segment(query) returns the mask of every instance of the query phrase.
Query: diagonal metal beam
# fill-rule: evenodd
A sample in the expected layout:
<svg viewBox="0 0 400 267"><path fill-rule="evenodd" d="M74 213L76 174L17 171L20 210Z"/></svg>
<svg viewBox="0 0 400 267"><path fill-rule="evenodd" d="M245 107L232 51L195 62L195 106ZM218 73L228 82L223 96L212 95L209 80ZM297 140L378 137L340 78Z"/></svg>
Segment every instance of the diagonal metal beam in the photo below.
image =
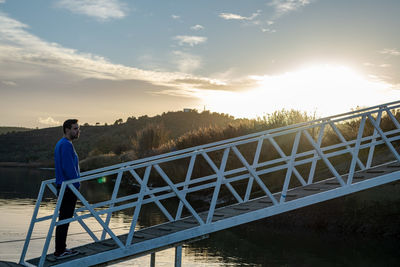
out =
<svg viewBox="0 0 400 267"><path fill-rule="evenodd" d="M371 166L376 145L375 145L377 138L378 137L379 137L377 130L374 128L373 134L373 138L370 143L371 143L371 145L369 149L368 157L367 159L366 168L370 168ZM380 125L381 119L383 112L383 110L385 109L381 108L380 109L377 116L377 125Z"/></svg>
<svg viewBox="0 0 400 267"><path fill-rule="evenodd" d="M123 171L120 171L117 176L117 178L115 182L113 192L111 198L112 203L109 205L109 209L110 208L114 207L117 196L123 173ZM107 214L106 221L106 225L108 226L110 222L112 213L111 212ZM101 236L101 240L104 240L106 236L106 230L105 232L104 228Z"/></svg>
<svg viewBox="0 0 400 267"><path fill-rule="evenodd" d="M268 139L272 144L274 147L278 152L282 158L286 158L287 157L285 153L284 153L280 147L276 142L270 135L268 138ZM296 168L293 168L293 171L295 175L299 181L303 186L307 184L301 175L297 170ZM289 160L284 161L287 163L288 163L291 161Z"/></svg>
<svg viewBox="0 0 400 267"><path fill-rule="evenodd" d="M262 136L258 141L256 150L255 155L253 161L252 168L256 168L256 166L258 163L261 152L262 147L265 137L266 136ZM245 202L249 200L250 198L252 188L254 180L254 177L252 176L251 175L248 181L248 182L244 199Z"/></svg>
<svg viewBox="0 0 400 267"><path fill-rule="evenodd" d="M393 123L394 123L398 130L399 128L400 130L400 125L399 121L398 121L390 110L386 105L384 109L385 110L391 119Z"/></svg>
<svg viewBox="0 0 400 267"><path fill-rule="evenodd" d="M204 222L198 214L190 204L185 198L183 195L176 187L170 179L157 163L154 166L157 171L174 192L177 197L182 201L185 206L194 217L195 217L201 226L202 224L203 226Z"/></svg>
<svg viewBox="0 0 400 267"><path fill-rule="evenodd" d="M255 170L249 164L240 152L234 145L232 148L235 153L239 159L249 172L254 178L258 184L261 188L271 200L275 206L276 205L279 204L278 203L274 196L272 194L267 187L263 182L260 177L256 174Z"/></svg>
<svg viewBox="0 0 400 267"><path fill-rule="evenodd" d="M119 239L113 232L104 222L96 212L93 208L77 189L72 184L68 184L69 187L77 197L82 203L89 211L95 218L99 223L107 232L110 236L120 248L124 248L124 246L122 242Z"/></svg>
<svg viewBox="0 0 400 267"><path fill-rule="evenodd" d="M389 148L398 161L400 161L400 156L397 152L396 150L390 142L382 130L371 115L369 114L367 114L368 117L375 128L378 132L381 137Z"/></svg>
<svg viewBox="0 0 400 267"><path fill-rule="evenodd" d="M174 220L170 213L168 211L156 197L153 193L149 195L154 199L154 201L155 203L167 218L169 221L173 221ZM141 188L144 187L145 189L145 193L150 191L147 185L147 183L144 183L144 182L136 172L133 168L132 170L129 170L129 171L134 177L141 186Z"/></svg>
<svg viewBox="0 0 400 267"><path fill-rule="evenodd" d="M142 181L142 185L139 194L137 198L137 203L138 203L135 207L135 208L132 220L130 227L129 233L126 240L126 246L130 246L131 245L136 226L138 220L142 205L142 202L147 188L147 184L150 176L151 168L153 166L149 165L151 166L146 167L144 176Z"/></svg>
<svg viewBox="0 0 400 267"><path fill-rule="evenodd" d="M290 183L290 179L295 168L294 169L295 156L296 156L299 143L301 135L301 131L300 131L296 133L295 139L293 145L290 160L286 163L288 164L287 169L286 175L283 186L280 199L280 203L284 203L286 198L286 194Z"/></svg>
<svg viewBox="0 0 400 267"><path fill-rule="evenodd" d="M314 151L313 154L313 160L311 164L309 175L308 179L307 184L311 184L313 181L314 176L316 167L318 160L317 155L318 155L316 151ZM321 147L322 141L323 136L325 131L326 123L325 123L321 125L317 141L317 146L320 147Z"/></svg>
<svg viewBox="0 0 400 267"><path fill-rule="evenodd" d="M329 124L334 131L336 133L340 140L343 144L346 144L346 148L350 151L352 150L351 146L347 144L349 143L348 142L341 133L340 131L333 122L329 122ZM357 164L359 165L360 169L364 170L366 168L359 158L357 156Z"/></svg>
<svg viewBox="0 0 400 267"><path fill-rule="evenodd" d="M364 128L366 120L366 116L364 115L363 115L360 123L355 146L352 152L352 160L350 166L347 183L347 185L351 185L353 179L356 163L356 159L358 159L359 149L360 151L360 146L362 138L364 132Z"/></svg>
<svg viewBox="0 0 400 267"><path fill-rule="evenodd" d="M325 155L321 149L315 142L308 132L304 130L303 131L303 132L310 143L314 148L316 152L317 152L319 156L324 162L327 166L331 172L336 178L342 186L345 186L345 184L339 173L336 170L329 160Z"/></svg>
<svg viewBox="0 0 400 267"><path fill-rule="evenodd" d="M214 213L215 208L220 190L222 184L224 179L224 175L223 174L225 170L230 148L226 148L223 155L219 170L218 169L217 176L217 180L216 185L215 185L213 194L209 209L207 218L206 223L211 223Z"/></svg>
<svg viewBox="0 0 400 267"><path fill-rule="evenodd" d="M228 181L227 183L225 177L223 177L223 181L224 183L228 188L235 198L239 203L243 202L243 200L240 196ZM205 158L208 163L212 168L217 175L219 171L217 167L210 157L209 157L207 153L203 152L202 151L202 156Z"/></svg>
<svg viewBox="0 0 400 267"><path fill-rule="evenodd" d="M195 162L197 154L195 154L191 156L188 169L187 171L183 189L184 193L183 196L185 199L187 194L186 190L188 189L190 180L192 175ZM182 201L179 201L179 205L177 211L175 219L176 220L180 219L182 214L183 208L184 205Z"/></svg>

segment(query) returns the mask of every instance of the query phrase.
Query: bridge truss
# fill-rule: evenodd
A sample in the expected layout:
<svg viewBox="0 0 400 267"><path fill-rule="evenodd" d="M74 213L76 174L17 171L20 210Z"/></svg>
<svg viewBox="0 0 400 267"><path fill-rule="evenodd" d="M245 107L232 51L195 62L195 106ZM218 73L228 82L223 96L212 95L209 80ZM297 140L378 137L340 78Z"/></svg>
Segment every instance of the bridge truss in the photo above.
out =
<svg viewBox="0 0 400 267"><path fill-rule="evenodd" d="M53 215L38 217L45 190L49 190L56 195L55 178L42 183L19 263L29 266L65 266L71 264L82 266L99 264L127 257L149 253L170 246L177 246L177 265L180 260L181 244L188 240L242 224L387 183L400 179L400 156L398 150L400 135L400 101L389 103L333 116L251 134L217 142L115 165L82 173L81 178L64 182ZM108 244L94 253L84 253L64 261L52 261L48 251L54 229L58 225L75 222L80 224L94 242L76 248L83 251L87 245ZM113 190L108 199L98 202L87 197L73 186L73 182L87 183L103 177L113 177ZM26 262L25 258L35 225L44 221L50 221L46 240L40 257ZM58 214L62 197L67 187L76 195L81 206L77 207L73 218L59 221ZM165 218L162 223L145 227L139 226L145 205L156 205ZM130 226L123 235L117 234L110 226L113 214L130 211L131 221ZM91 218L96 220L103 230L101 234L96 234L85 221ZM137 191L125 190L128 185L136 185Z"/></svg>

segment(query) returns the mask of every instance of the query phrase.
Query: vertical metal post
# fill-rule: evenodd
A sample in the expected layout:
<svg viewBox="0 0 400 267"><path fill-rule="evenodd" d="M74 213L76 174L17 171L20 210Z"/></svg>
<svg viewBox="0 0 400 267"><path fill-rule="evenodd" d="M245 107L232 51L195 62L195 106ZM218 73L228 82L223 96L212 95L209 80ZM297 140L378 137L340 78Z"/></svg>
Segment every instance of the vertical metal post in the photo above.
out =
<svg viewBox="0 0 400 267"><path fill-rule="evenodd" d="M226 148L223 155L221 165L220 163L220 168L217 173L217 179L212 198L206 221L206 223L211 223L214 213L215 208L220 190L220 188L224 178L223 173L225 170L226 165L230 149L231 148Z"/></svg>
<svg viewBox="0 0 400 267"><path fill-rule="evenodd" d="M181 267L182 265L182 245L175 247L175 267Z"/></svg>
<svg viewBox="0 0 400 267"><path fill-rule="evenodd" d="M258 142L255 154L253 161L252 168L256 170L256 166L258 163L264 139L263 136L258 140ZM254 177L250 175L246 191L244 199L244 202L248 201L250 198L251 193L254 180Z"/></svg>
<svg viewBox="0 0 400 267"><path fill-rule="evenodd" d="M183 190L183 191L187 190L189 186L188 184L191 178L196 158L196 154L195 154L191 156L189 166L186 174L185 183ZM180 201L176 215L176 220L180 219L182 214L182 212L184 205L182 201ZM187 192L182 195L184 196L182 197L186 197Z"/></svg>
<svg viewBox="0 0 400 267"><path fill-rule="evenodd" d="M313 180L317 164L318 160L317 156L318 156L317 152L315 150L313 153L313 160L310 169L310 171L308 179L307 184L309 184L313 183ZM326 124L327 123L325 123L321 125L319 135L317 141L318 148L319 147L321 147L323 137ZM313 129L315 129L314 127Z"/></svg>
<svg viewBox="0 0 400 267"><path fill-rule="evenodd" d="M41 185L39 193L37 199L34 211L32 217L30 225L28 231L25 241L23 249L21 255L19 263L22 264L25 260L26 253L29 245L31 236L33 231L34 225L36 221L37 216L40 206L42 200L43 194L45 187L45 183L47 182L42 182Z"/></svg>
<svg viewBox="0 0 400 267"><path fill-rule="evenodd" d="M117 197L121 181L122 175L123 175L123 171L120 171L117 176L114 187L111 199L112 202L109 207L110 208L114 207L114 204L115 200ZM106 220L106 224L108 227L111 219L111 218L111 212L107 214ZM104 240L106 236L106 232L104 228L101 236L101 240Z"/></svg>
<svg viewBox="0 0 400 267"><path fill-rule="evenodd" d="M374 153L375 147L376 138L379 137L377 130L374 127L373 136L374 137L371 141L371 146L369 150L368 159L367 158L366 168L370 168L371 166ZM380 125L381 119L381 117L383 112L384 111L380 110L377 117L377 124Z"/></svg>
<svg viewBox="0 0 400 267"><path fill-rule="evenodd" d="M296 134L292 149L290 160L287 164L288 164L287 171L284 183L282 190L280 199L280 203L281 203L285 202L287 190L288 190L290 182L290 178L291 178L294 167L295 157L296 156L299 143L301 135L301 131L300 131Z"/></svg>
<svg viewBox="0 0 400 267"><path fill-rule="evenodd" d="M150 260L150 267L155 267L155 258L156 254L155 253L151 253Z"/></svg>
<svg viewBox="0 0 400 267"><path fill-rule="evenodd" d="M352 152L352 159L348 176L347 185L351 185L354 174L356 164L356 160L358 157L359 152L360 148L361 140L363 135L365 123L366 121L366 116L364 115L361 120L357 137L355 146Z"/></svg>
<svg viewBox="0 0 400 267"><path fill-rule="evenodd" d="M131 224L129 233L128 234L126 241L126 246L127 246L131 245L137 222L141 210L142 204L143 199L146 191L146 187L148 182L152 166L150 165L151 166L147 166L145 172L139 195L137 200L137 204L135 207L134 213Z"/></svg>

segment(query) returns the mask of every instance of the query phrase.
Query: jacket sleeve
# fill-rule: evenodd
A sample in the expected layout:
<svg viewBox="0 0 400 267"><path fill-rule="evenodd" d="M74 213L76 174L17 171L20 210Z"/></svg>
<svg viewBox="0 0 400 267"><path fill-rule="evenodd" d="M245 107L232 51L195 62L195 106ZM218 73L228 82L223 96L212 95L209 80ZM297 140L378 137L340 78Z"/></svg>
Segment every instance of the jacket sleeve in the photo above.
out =
<svg viewBox="0 0 400 267"><path fill-rule="evenodd" d="M75 153L71 144L65 144L62 150L62 159L61 163L64 176L67 180L69 180L74 179L79 177L79 171L75 163Z"/></svg>

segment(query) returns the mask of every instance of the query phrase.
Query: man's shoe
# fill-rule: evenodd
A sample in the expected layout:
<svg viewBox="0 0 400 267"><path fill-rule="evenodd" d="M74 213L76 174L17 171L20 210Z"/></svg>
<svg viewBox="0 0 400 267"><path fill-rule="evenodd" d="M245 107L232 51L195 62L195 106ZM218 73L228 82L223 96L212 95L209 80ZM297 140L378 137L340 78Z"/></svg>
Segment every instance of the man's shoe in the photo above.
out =
<svg viewBox="0 0 400 267"><path fill-rule="evenodd" d="M79 254L79 252L74 250L68 249L66 248L63 252L59 253L60 252L55 252L54 255L57 260L59 259L63 259L74 256Z"/></svg>

